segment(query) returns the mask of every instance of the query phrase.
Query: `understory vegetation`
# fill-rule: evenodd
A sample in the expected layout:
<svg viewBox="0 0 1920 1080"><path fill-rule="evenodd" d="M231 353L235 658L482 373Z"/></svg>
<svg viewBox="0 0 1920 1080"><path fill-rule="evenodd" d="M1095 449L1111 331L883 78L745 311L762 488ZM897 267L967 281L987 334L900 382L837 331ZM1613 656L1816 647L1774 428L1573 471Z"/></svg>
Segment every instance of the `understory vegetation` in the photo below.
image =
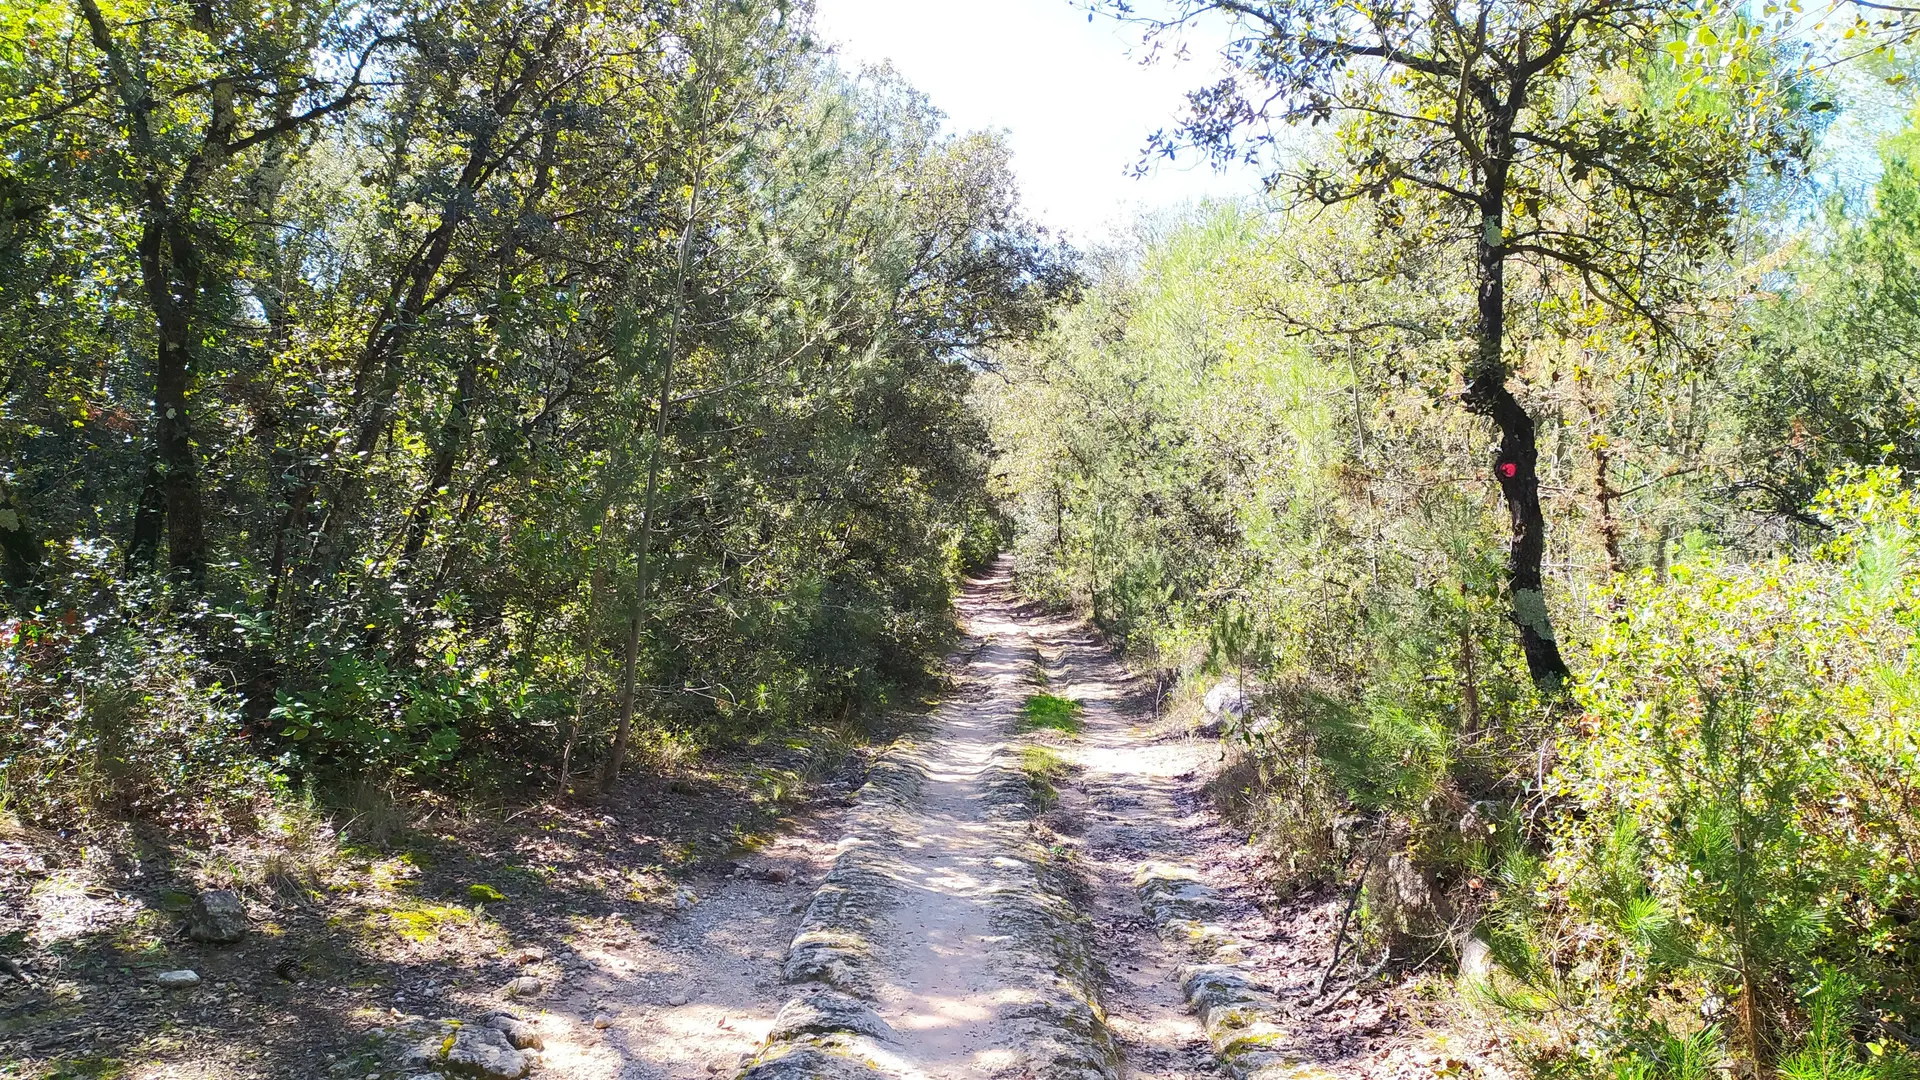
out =
<svg viewBox="0 0 1920 1080"><path fill-rule="evenodd" d="M1885 137L1871 188L1839 191L1824 175L1826 119L1864 82L1903 81L1894 48L1857 81L1770 61L1756 24L1606 23L1562 38L1527 5L1493 5L1474 37L1374 4L1371 22L1282 1L1239 10L1232 82L1193 96L1192 112L1157 145L1265 162L1274 198L1161 216L1088 260L1095 284L1035 345L1007 349L980 398L993 420L1023 588L1082 608L1142 666L1182 679L1195 712L1205 692L1231 753L1217 793L1271 855L1279 888L1352 888L1361 940L1342 974L1460 962L1459 996L1500 1028L1514 1060L1542 1075L1627 1078L1914 1076L1920 1030L1920 636L1914 462L1920 247L1920 127ZM1328 119L1335 132L1282 146L1263 125ZM1767 93L1694 64L1769 67ZM1346 65L1345 47L1377 49L1378 66ZM1731 62L1713 43L1738 36L1753 47ZM1553 8L1564 21L1601 16L1577 3ZM1158 34L1175 25L1112 5Z"/></svg>
<svg viewBox="0 0 1920 1080"><path fill-rule="evenodd" d="M8 2L0 15L0 532L6 607L0 637L0 811L37 825L127 813L192 832L248 828L268 802L316 786L323 801L428 789L480 800L611 784L628 761L715 742L855 735L876 716L917 699L951 631L950 596L962 570L994 553L999 527L985 492L986 429L967 403L973 352L1032 333L1078 279L1070 256L1019 216L1006 150L995 136L942 133L940 114L887 70L844 73L811 38L808 7L779 0L666 0L633 4L107 4Z"/></svg>

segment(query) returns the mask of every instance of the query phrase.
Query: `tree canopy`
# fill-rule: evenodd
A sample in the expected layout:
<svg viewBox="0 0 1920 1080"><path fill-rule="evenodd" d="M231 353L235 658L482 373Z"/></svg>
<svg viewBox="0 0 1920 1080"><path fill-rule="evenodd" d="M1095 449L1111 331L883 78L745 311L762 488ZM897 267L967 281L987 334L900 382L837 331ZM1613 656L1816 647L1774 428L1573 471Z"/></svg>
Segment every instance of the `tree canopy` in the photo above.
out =
<svg viewBox="0 0 1920 1080"><path fill-rule="evenodd" d="M988 529L984 430L965 404L979 350L1032 333L1077 280L1072 257L1021 218L1005 149L994 137L942 133L939 113L889 72L841 73L810 43L807 10L784 3L346 5L102 4L9 6L4 176L7 557L9 600L44 646L75 664L101 620L141 628L112 647L132 667L159 663L154 635L185 633L207 709L230 708L251 740L313 768L457 774L494 787L596 760L617 774L638 699L651 725L784 723L865 716L914 686L942 635L947 590ZM61 665L40 662L17 700L59 739L86 741L110 720L64 698ZM106 777L64 777L78 799Z"/></svg>

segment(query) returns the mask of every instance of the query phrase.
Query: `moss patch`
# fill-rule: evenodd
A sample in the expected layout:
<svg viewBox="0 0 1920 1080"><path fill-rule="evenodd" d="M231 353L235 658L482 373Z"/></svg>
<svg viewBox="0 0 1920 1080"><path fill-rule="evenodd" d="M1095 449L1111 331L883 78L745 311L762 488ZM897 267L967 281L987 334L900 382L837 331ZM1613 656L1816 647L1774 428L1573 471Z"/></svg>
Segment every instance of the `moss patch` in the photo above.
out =
<svg viewBox="0 0 1920 1080"><path fill-rule="evenodd" d="M0 1036L12 1037L22 1035L81 1015L84 1011L83 1007L76 1005L51 1008L42 1008L9 1016L0 1016Z"/></svg>
<svg viewBox="0 0 1920 1080"><path fill-rule="evenodd" d="M1019 768L1027 779L1033 803L1042 810L1051 808L1058 803L1058 793L1055 783L1067 776L1071 768L1067 762L1051 749L1041 746L1027 746L1019 750Z"/></svg>
<svg viewBox="0 0 1920 1080"><path fill-rule="evenodd" d="M394 934L411 941L423 943L437 939L444 928L455 927L462 928L471 927L476 921L472 912L456 906L422 903L393 908L384 912L386 925Z"/></svg>
<svg viewBox="0 0 1920 1080"><path fill-rule="evenodd" d="M46 1080L114 1080L126 1074L126 1063L117 1059L100 1056L85 1056L58 1059L51 1063L50 1071L44 1074Z"/></svg>

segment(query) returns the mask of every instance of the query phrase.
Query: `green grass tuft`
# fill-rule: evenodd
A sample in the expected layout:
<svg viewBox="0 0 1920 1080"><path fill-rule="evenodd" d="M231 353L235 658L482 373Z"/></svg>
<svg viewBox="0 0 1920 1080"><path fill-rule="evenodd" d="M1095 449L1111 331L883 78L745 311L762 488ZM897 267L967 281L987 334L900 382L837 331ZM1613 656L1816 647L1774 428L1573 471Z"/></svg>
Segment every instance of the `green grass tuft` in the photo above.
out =
<svg viewBox="0 0 1920 1080"><path fill-rule="evenodd" d="M1085 707L1079 702L1045 693L1037 693L1028 697L1023 705L1019 725L1021 731L1049 730L1071 735L1078 735L1084 727L1082 716Z"/></svg>
<svg viewBox="0 0 1920 1080"><path fill-rule="evenodd" d="M1019 751L1019 768L1026 777L1035 806L1042 810L1049 809L1057 804L1059 798L1055 782L1066 777L1071 769L1070 765L1053 750L1042 746L1028 746Z"/></svg>

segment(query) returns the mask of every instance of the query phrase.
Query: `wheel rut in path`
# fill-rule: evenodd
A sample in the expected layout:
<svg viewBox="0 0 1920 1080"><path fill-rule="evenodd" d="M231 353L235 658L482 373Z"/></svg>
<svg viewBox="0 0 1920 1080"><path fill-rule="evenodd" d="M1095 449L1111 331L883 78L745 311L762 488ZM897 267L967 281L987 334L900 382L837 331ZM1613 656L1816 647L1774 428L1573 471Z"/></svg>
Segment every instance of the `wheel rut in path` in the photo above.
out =
<svg viewBox="0 0 1920 1080"><path fill-rule="evenodd" d="M1049 692L1081 704L1084 727L1079 737L1059 745L1058 751L1076 767L1072 783L1062 785L1060 805L1044 818L1078 854L1089 881L1098 950L1104 961L1103 999L1127 1077L1190 1080L1231 1075L1215 1058L1203 1025L1192 1015L1181 987L1193 957L1181 945L1165 941L1142 907L1137 887L1144 874L1169 863L1194 860L1220 840L1203 828L1206 817L1193 795L1218 756L1217 744L1159 723L1151 700L1097 635L1080 623L1056 620L1042 624L1040 638Z"/></svg>
<svg viewBox="0 0 1920 1080"><path fill-rule="evenodd" d="M1023 696L1026 670L1034 659L1031 648L1006 635L985 645L967 665L976 693L946 709L937 738L916 757L924 774L915 829L900 838L902 877L900 898L881 934L887 946L877 959L877 1011L899 1035L903 1058L936 1075L964 1075L972 1065L991 1066L1004 1051L993 1045L997 1019L1020 995L997 968L995 955L1006 943L992 914L995 889L1016 838L1009 831L1019 825L994 812L988 781L1000 766L1004 733Z"/></svg>

